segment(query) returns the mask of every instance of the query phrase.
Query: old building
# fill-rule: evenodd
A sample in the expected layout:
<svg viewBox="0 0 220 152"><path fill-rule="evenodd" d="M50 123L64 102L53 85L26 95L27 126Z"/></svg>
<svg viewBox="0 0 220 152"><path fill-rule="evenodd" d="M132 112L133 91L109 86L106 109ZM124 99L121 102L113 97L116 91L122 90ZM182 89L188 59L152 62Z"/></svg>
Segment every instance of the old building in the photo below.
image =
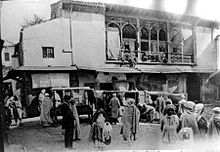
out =
<svg viewBox="0 0 220 152"><path fill-rule="evenodd" d="M2 70L3 74L3 78L5 78L10 70L13 68L17 67L17 57L16 59L14 52L15 54L15 49L17 45L7 40L5 40L3 46L1 54L2 60L2 64L3 68ZM3 87L5 94L6 92L9 93L11 95L16 94L17 89L16 88L17 81L13 79L4 79L3 81L4 89Z"/></svg>
<svg viewBox="0 0 220 152"><path fill-rule="evenodd" d="M217 70L217 61L219 58L214 37L218 24L214 22L191 16L179 15L158 11L118 5L75 1L62 0L51 5L51 19L46 22L26 28L21 32L21 44L19 56L20 62L20 66L12 71L22 77L24 86L22 90L23 95L39 93L39 90L43 88L62 86L89 86L93 88L106 90L117 89L121 88L122 86L126 89L131 89L180 93L188 93L188 100L198 100L203 101L209 98L217 99L218 94L218 90L214 85L204 83L208 76Z"/></svg>

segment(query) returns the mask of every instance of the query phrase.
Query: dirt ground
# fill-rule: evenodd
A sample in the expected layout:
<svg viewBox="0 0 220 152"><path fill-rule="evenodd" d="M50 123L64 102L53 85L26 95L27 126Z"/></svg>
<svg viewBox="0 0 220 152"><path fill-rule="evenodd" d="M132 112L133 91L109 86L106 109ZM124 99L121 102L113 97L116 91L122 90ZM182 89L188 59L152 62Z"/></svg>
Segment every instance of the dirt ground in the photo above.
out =
<svg viewBox="0 0 220 152"><path fill-rule="evenodd" d="M10 144L19 144L25 146L28 151L33 152L60 152L65 151L64 144L64 137L61 133L61 126L44 128L39 124L39 121L32 122L27 122L16 128L11 129L9 132L9 138ZM123 141L123 140L120 134L120 124L117 125L113 125L113 129L114 131L112 137L112 143L108 146L105 147L105 150L125 150L134 149L138 150L149 149L158 149L160 141L159 125L140 125L140 131L138 135L138 139L133 143L130 148L127 143ZM81 126L82 132L81 136L81 140L73 143L76 148L77 149L73 151L95 151L93 143L88 141L88 138L90 129L90 125L87 123L82 123Z"/></svg>
<svg viewBox="0 0 220 152"><path fill-rule="evenodd" d="M162 150L181 149L185 149L195 151L195 149L200 149L197 151L203 151L206 149L220 149L219 140L212 141L206 140L201 139L201 141L194 143L178 143L174 145L163 145L161 141L161 137L160 128L159 124L141 123L139 128L138 139L130 146L125 142L124 142L120 133L120 124L113 125L113 131L112 140L111 144L105 147L105 151L109 151L116 150L120 151L125 150L125 151L132 150ZM64 147L64 137L61 133L62 131L61 126L44 128L40 125L39 121L39 117L32 120L28 119L24 120L22 125L18 127L12 127L9 131L9 141L10 145L21 145L25 147L28 152L62 152L67 150ZM81 125L81 140L73 143L76 148L72 151L95 151L93 143L88 141L89 132L90 130L90 125L84 121ZM214 106L206 106L205 111L206 118L209 119L211 115L211 108ZM6 150L6 152L10 150Z"/></svg>

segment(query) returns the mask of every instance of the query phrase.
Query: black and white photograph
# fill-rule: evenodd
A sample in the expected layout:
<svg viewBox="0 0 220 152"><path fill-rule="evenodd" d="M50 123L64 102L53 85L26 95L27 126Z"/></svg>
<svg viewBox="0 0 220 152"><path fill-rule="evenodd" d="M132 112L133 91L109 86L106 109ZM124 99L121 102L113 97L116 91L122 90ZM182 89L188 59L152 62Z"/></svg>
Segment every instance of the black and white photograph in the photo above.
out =
<svg viewBox="0 0 220 152"><path fill-rule="evenodd" d="M220 0L214 0L63 0L0 0L0 123L0 152L220 152Z"/></svg>

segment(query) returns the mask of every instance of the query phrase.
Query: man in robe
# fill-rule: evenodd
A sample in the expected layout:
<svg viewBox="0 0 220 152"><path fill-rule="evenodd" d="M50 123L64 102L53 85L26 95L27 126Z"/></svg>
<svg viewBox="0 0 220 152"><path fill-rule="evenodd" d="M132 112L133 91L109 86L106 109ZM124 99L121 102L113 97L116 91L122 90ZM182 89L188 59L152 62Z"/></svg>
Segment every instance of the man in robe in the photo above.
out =
<svg viewBox="0 0 220 152"><path fill-rule="evenodd" d="M75 118L74 125L73 140L81 140L80 137L81 130L79 118L76 106L76 102L74 98L75 97L72 97L70 102L71 104L70 105L72 109L74 118Z"/></svg>
<svg viewBox="0 0 220 152"><path fill-rule="evenodd" d="M70 96L66 95L65 94L64 101L60 106L61 106L62 118L62 129L66 130L65 131L64 136L65 148L72 149L76 147L73 147L73 135L74 123L74 119L75 119L73 115L73 111L70 104L70 98L71 100Z"/></svg>
<svg viewBox="0 0 220 152"><path fill-rule="evenodd" d="M110 101L109 105L111 109L111 113L112 123L116 124L118 120L117 119L119 116L119 112L120 104L119 100L116 95L116 93L113 93L113 96Z"/></svg>
<svg viewBox="0 0 220 152"><path fill-rule="evenodd" d="M178 115L180 116L183 112L183 103L187 102L186 101L185 96L183 93L181 96L181 99L178 104Z"/></svg>
<svg viewBox="0 0 220 152"><path fill-rule="evenodd" d="M188 128L189 132L188 136L189 135L190 135L189 139L194 139L194 137L197 137L199 133L198 125L196 120L196 116L194 115L195 109L194 111L195 105L195 103L191 101L186 101L183 105L183 112L181 116L180 117L180 122L181 122L180 124L182 129L181 128L180 133L182 132L181 130L183 130L184 133L184 129L186 131L188 130L183 128ZM183 133L182 135L184 135Z"/></svg>
<svg viewBox="0 0 220 152"><path fill-rule="evenodd" d="M166 106L165 104L165 100L162 95L163 94L159 94L159 95L156 100L156 106L157 104L156 109L158 111L160 119L163 115L163 112Z"/></svg>
<svg viewBox="0 0 220 152"><path fill-rule="evenodd" d="M134 105L135 101L133 98L130 98L126 100L128 100L128 104L125 106L122 117L122 124L121 133L125 141L128 141L129 145L133 136L133 140L136 140L136 135L138 131L139 127L139 123L140 113L137 107Z"/></svg>
<svg viewBox="0 0 220 152"><path fill-rule="evenodd" d="M52 119L50 115L50 110L52 109L53 105L53 103L51 99L50 98L48 93L45 93L45 96L43 101L41 105L41 112L42 110L41 120L40 122L42 123L44 127L49 126L53 123Z"/></svg>

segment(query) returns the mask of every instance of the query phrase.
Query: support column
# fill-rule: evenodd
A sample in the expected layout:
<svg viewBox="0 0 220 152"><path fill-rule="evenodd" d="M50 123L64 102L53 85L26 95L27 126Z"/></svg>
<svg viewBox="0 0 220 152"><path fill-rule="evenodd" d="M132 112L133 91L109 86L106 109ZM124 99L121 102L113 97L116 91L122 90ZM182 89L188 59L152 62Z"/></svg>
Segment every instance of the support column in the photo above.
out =
<svg viewBox="0 0 220 152"><path fill-rule="evenodd" d="M187 94L187 84L186 86L187 80L187 75L185 73L183 76L183 93L186 94ZM188 98L188 97L187 96L187 98Z"/></svg>
<svg viewBox="0 0 220 152"><path fill-rule="evenodd" d="M183 57L184 59L184 54L183 49L184 43L182 41L180 45L181 45L181 61L183 64L184 60Z"/></svg>
<svg viewBox="0 0 220 152"><path fill-rule="evenodd" d="M149 44L148 42L149 48L149 54L151 54L151 30L150 23L148 23L148 27L149 35L148 39L149 41L148 40Z"/></svg>
<svg viewBox="0 0 220 152"><path fill-rule="evenodd" d="M4 98L3 94L4 96L3 85L3 76L2 72L3 74L2 58L2 50L4 42L5 41L1 40L1 34L0 36L0 54L1 52L0 59L0 151L3 152L4 152L4 143L5 145L8 141L7 142L6 126L4 120ZM0 3L1 5L1 1ZM0 8L1 10L1 6Z"/></svg>
<svg viewBox="0 0 220 152"><path fill-rule="evenodd" d="M193 25L193 62L196 66L197 62L197 51L196 40L197 42L196 33L196 25Z"/></svg>
<svg viewBox="0 0 220 152"><path fill-rule="evenodd" d="M136 33L137 37L137 45L138 49L137 47L138 55L138 62L142 61L141 60L141 49L140 44L141 46L140 33L140 29L141 31L140 26L140 19L137 19L137 35Z"/></svg>
<svg viewBox="0 0 220 152"><path fill-rule="evenodd" d="M120 43L121 47L121 49L120 47L121 51L121 56L123 59L124 55L124 44L122 32L122 25L120 23L120 29L119 27L120 32L120 36L121 44Z"/></svg>
<svg viewBox="0 0 220 152"><path fill-rule="evenodd" d="M216 49L215 47L216 51L216 60L217 66L216 66L218 71L219 69L220 71L220 60L219 47L219 39L220 35L218 35L217 37L216 35L215 42L216 46L215 44Z"/></svg>
<svg viewBox="0 0 220 152"><path fill-rule="evenodd" d="M171 56L170 43L170 26L168 21L167 24L167 51L168 55L167 53L168 63L171 63Z"/></svg>
<svg viewBox="0 0 220 152"><path fill-rule="evenodd" d="M160 59L159 54L159 25L157 25L157 30L156 28L157 34L157 42L156 40L157 46L157 51L158 59Z"/></svg>

